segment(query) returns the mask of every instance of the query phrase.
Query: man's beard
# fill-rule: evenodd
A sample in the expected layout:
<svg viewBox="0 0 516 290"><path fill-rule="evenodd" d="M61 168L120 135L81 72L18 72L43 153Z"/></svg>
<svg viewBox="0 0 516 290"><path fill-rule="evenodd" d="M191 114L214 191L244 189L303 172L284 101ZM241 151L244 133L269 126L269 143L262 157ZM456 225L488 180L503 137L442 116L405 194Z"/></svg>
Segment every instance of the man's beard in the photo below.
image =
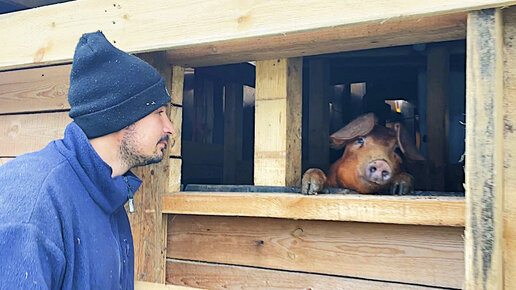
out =
<svg viewBox="0 0 516 290"><path fill-rule="evenodd" d="M134 124L127 127L127 130L123 137L121 142L121 146L119 152L121 160L130 168L152 164L161 162L164 156L164 152L167 148L166 144L161 150L157 150L151 155L145 155L139 152L137 144L138 144ZM163 141L168 142L168 135L164 135L158 142L158 143Z"/></svg>

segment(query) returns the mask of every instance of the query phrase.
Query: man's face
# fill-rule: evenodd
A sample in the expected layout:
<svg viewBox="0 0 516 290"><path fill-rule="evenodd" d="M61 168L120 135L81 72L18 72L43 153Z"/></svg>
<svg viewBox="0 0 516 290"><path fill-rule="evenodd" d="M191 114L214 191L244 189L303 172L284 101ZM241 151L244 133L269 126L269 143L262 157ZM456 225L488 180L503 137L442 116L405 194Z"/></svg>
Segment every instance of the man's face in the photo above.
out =
<svg viewBox="0 0 516 290"><path fill-rule="evenodd" d="M159 162L163 159L165 150L167 146L169 138L168 134L175 134L174 126L168 118L165 105L150 114L131 125L123 129L123 135L120 148L120 157L130 168L138 166L142 166ZM172 142L171 146L175 145Z"/></svg>

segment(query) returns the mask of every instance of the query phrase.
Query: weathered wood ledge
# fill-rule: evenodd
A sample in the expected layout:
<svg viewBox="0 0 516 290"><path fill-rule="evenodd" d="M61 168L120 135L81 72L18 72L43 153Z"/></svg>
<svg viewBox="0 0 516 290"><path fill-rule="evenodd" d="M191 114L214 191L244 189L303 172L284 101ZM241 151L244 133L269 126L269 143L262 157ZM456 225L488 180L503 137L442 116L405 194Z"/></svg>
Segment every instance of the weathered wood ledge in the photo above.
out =
<svg viewBox="0 0 516 290"><path fill-rule="evenodd" d="M347 194L326 194L314 196L306 196L298 194L282 193L245 193L223 192L176 192L164 194L162 198L163 213L173 214L232 216L265 217L312 220L346 221L380 223L444 226L465 227L465 197L435 196L390 196Z"/></svg>

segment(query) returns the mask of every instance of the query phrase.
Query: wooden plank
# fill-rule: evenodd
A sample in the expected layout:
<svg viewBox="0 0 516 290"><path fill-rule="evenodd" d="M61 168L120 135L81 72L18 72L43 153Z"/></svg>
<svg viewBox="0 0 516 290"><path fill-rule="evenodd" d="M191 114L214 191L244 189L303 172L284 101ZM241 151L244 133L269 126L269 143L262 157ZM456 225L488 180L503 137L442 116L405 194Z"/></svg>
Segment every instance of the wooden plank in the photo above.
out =
<svg viewBox="0 0 516 290"><path fill-rule="evenodd" d="M276 193L236 193L183 192L163 195L163 213L184 214L215 215L236 216L272 217L279 218L367 222L424 225L464 226L465 202L463 197L430 197L396 196L354 195L331 194L314 196L305 196L298 194Z"/></svg>
<svg viewBox="0 0 516 290"><path fill-rule="evenodd" d="M134 169L135 173L144 181L137 192L134 196L135 212L129 215L133 236L135 260L135 278L138 280L151 282L164 283L166 273L165 254L166 244L165 233L167 229L166 219L162 216L162 195L170 186L170 164L169 157L174 146L168 146L164 154L164 161L160 163ZM166 81L167 90L172 91L172 68L167 62L163 52L137 55L154 67ZM178 122L177 118L181 119L182 108L172 105L166 110L172 120ZM180 138L180 129L178 130L179 135L172 139Z"/></svg>
<svg viewBox="0 0 516 290"><path fill-rule="evenodd" d="M515 168L514 159L516 155L516 136L514 128L516 121L516 101L514 97L516 92L516 9L512 8L503 10L504 36L504 95L503 99L504 129L504 176L503 187L504 193L503 197L504 209L504 226L503 230L504 240L503 250L504 286L507 289L516 285L516 199L513 195L516 190L516 179L514 173Z"/></svg>
<svg viewBox="0 0 516 290"><path fill-rule="evenodd" d="M170 158L169 163L169 168L168 187L167 192L176 192L180 190L182 173L182 159L178 158Z"/></svg>
<svg viewBox="0 0 516 290"><path fill-rule="evenodd" d="M466 215L466 237L465 244L466 266L466 289L503 289L503 284L503 193L504 167L503 158L504 154L503 141L504 126L503 115L503 73L502 52L503 46L502 31L503 27L500 10L492 9L469 13L468 22L466 81L466 139L465 182L467 210Z"/></svg>
<svg viewBox="0 0 516 290"><path fill-rule="evenodd" d="M341 277L282 271L261 269L248 267L193 262L170 259L167 262L167 283L180 286L199 287L206 289L272 289L347 289L382 290L389 289L393 290L418 289L436 289L432 287L409 285L397 283L374 281Z"/></svg>
<svg viewBox="0 0 516 290"><path fill-rule="evenodd" d="M291 186L299 185L301 181L301 130L302 76L302 59L297 57L292 59L279 59L257 62L256 77L255 112L255 126L254 181L255 185L268 185Z"/></svg>
<svg viewBox="0 0 516 290"><path fill-rule="evenodd" d="M330 68L328 59L312 59L309 63L309 95L308 108L309 112L308 116L309 144L308 160L309 166L319 168L326 172L329 168L329 114L329 96L332 92L330 90Z"/></svg>
<svg viewBox="0 0 516 290"><path fill-rule="evenodd" d="M224 115L224 154L223 177L223 184L235 184L237 176L239 173L237 169L237 162L242 159L243 111L243 85L234 83L230 83L226 85L225 94L225 100L224 104L225 108Z"/></svg>
<svg viewBox="0 0 516 290"><path fill-rule="evenodd" d="M175 133L174 135L170 136L169 144L172 145L169 152L170 156L181 156L182 146L182 117L183 107L178 106L174 105L169 105L170 111L169 115L174 127Z"/></svg>
<svg viewBox="0 0 516 290"><path fill-rule="evenodd" d="M210 144L213 140L213 130L214 108L213 104L214 90L214 84L213 80L202 74L196 72L195 75L194 102L194 107L195 113L194 113L193 136L193 141Z"/></svg>
<svg viewBox="0 0 516 290"><path fill-rule="evenodd" d="M196 289L200 289L198 288L191 287L172 285L167 285L156 283L140 281L135 281L134 289L137 290L181 290Z"/></svg>
<svg viewBox="0 0 516 290"><path fill-rule="evenodd" d="M5 157L14 157L22 154L39 150L43 148L53 140L63 138L66 125L72 121L68 116L68 112L61 112L59 113L26 114L16 115L6 115L0 116L0 156Z"/></svg>
<svg viewBox="0 0 516 290"><path fill-rule="evenodd" d="M185 161L185 164L194 164L211 165L222 166L223 164L224 149L222 145L218 144L206 144L184 140L183 141L182 156Z"/></svg>
<svg viewBox="0 0 516 290"><path fill-rule="evenodd" d="M427 101L426 105L427 127L427 141L428 147L427 154L427 158L434 168L431 173L432 185L432 190L445 191L445 168L447 161L447 126L449 121L447 116L448 112L448 94L450 68L449 61L449 52L445 46L433 46L428 48L427 61Z"/></svg>
<svg viewBox="0 0 516 290"><path fill-rule="evenodd" d="M183 100L184 78L184 68L180 66L173 66L172 69L172 86L170 94L171 94L172 103L177 105L181 105L183 104Z"/></svg>
<svg viewBox="0 0 516 290"><path fill-rule="evenodd" d="M67 100L69 84L69 76L72 65L62 65L58 66L3 72L0 73L0 114L13 113L43 111L60 110L69 109L70 107Z"/></svg>
<svg viewBox="0 0 516 290"><path fill-rule="evenodd" d="M458 288L462 286L464 273L463 241L462 236L463 228L420 226L318 221L311 221L261 218L169 215L169 222L167 258L201 261L316 273L427 285Z"/></svg>
<svg viewBox="0 0 516 290"><path fill-rule="evenodd" d="M267 52L294 50L295 56L342 51L349 47L346 40L359 34L360 48L366 48L455 39L464 36L463 22L437 21L433 16L516 4L515 0L468 0L451 2L446 0L404 1L359 1L355 0L337 1L304 0L245 2L234 0L204 1L201 6L196 2L148 0L144 6L138 1L125 0L114 3L98 0L75 1L2 15L0 19L0 40L2 44L0 66L3 69L70 61L77 41L83 32L101 30L122 49L131 53L162 50L174 52L174 59L185 59L187 55L196 54L200 62L204 56L224 54L227 62L235 62L222 45L240 40L238 51L249 50L257 44L277 44L270 47ZM411 20L412 26L404 26L404 31L411 33L403 37L399 27ZM432 18L421 26L415 19L427 16ZM370 32L382 27L379 37ZM355 29L353 35L339 28ZM318 34L331 34L326 40ZM361 11L361 13L343 13L343 11ZM386 37L394 31L397 37ZM161 30L151 29L154 27L167 27ZM272 42L267 41L272 37L278 37ZM318 38L323 38L319 49ZM242 48L244 38L248 44ZM234 9L220 9L225 7L234 7ZM188 25L195 22L203 25ZM309 34L319 29L320 33ZM248 61L255 56L247 56ZM433 23L439 28L432 27Z"/></svg>

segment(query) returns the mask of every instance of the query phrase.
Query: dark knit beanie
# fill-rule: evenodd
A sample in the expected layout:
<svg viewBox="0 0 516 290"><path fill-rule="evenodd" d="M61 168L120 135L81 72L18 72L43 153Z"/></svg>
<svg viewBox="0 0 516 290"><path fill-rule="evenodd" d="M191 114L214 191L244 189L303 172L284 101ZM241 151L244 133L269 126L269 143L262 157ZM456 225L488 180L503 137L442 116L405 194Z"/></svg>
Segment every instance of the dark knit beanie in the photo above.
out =
<svg viewBox="0 0 516 290"><path fill-rule="evenodd" d="M166 82L152 66L137 57L126 53L114 47L105 37L102 32L83 34L76 47L70 77L70 84L68 99L71 109L69 115L90 139L106 135L120 130L144 117L160 107L170 102L170 96L166 89Z"/></svg>

